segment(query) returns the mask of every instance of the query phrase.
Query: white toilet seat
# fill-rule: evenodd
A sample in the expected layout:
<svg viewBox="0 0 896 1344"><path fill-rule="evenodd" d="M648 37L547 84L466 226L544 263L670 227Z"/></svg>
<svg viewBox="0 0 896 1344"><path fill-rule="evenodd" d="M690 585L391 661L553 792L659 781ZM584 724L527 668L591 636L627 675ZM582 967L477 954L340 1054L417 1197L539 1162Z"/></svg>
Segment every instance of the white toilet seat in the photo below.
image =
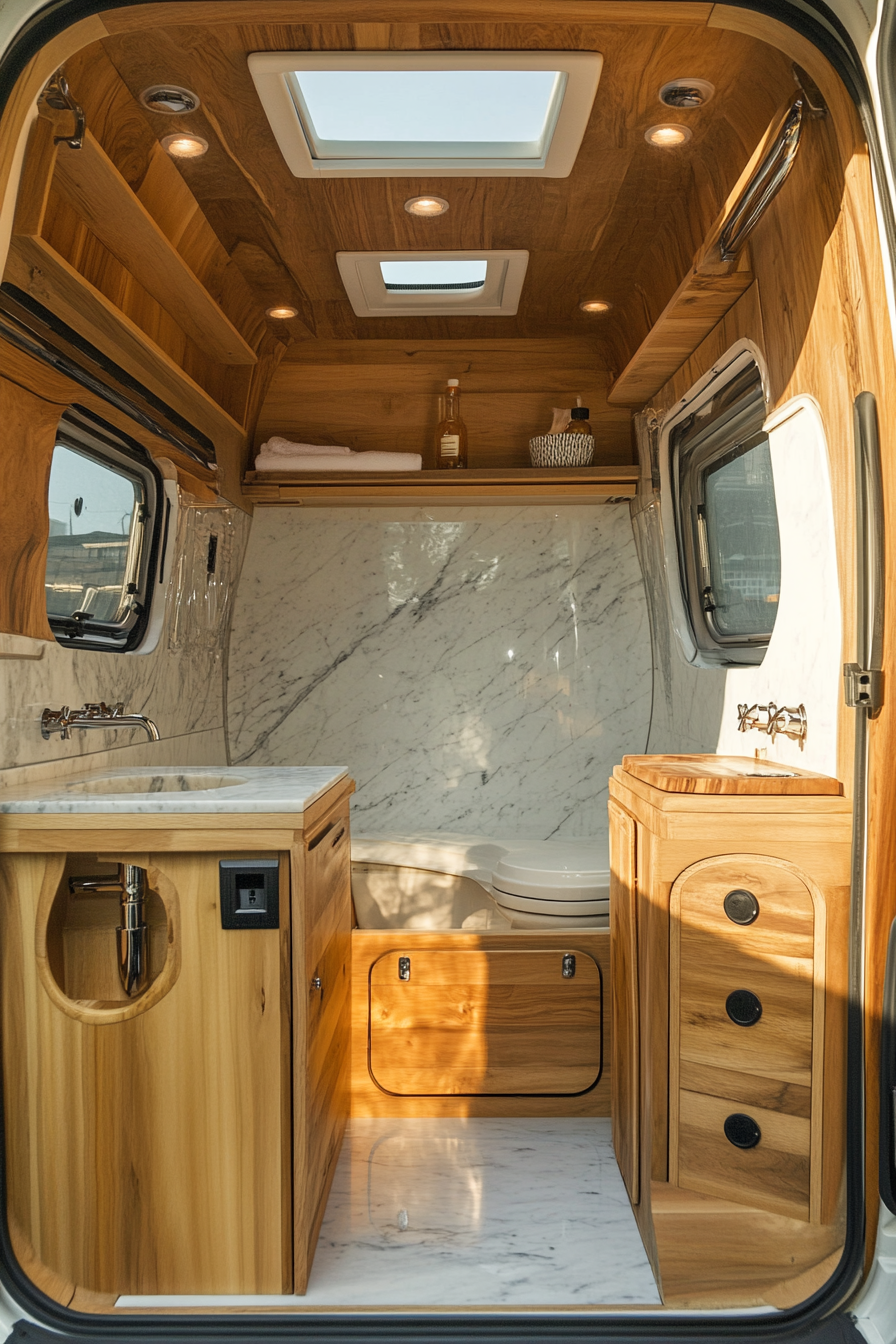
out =
<svg viewBox="0 0 896 1344"><path fill-rule="evenodd" d="M471 879L482 887L484 900L498 926L561 931L609 926L609 878L606 845L578 840L527 843L522 837L495 839L486 836L430 833L417 835L353 835L352 860L358 864L421 870L419 874L450 874ZM428 909L439 900L428 893L425 913L404 910L397 885L389 900L402 906L401 912L371 912L376 922L361 927L383 927L383 919L397 919L396 927L459 928L455 894L445 891L445 910ZM481 927L493 927L487 917Z"/></svg>
<svg viewBox="0 0 896 1344"><path fill-rule="evenodd" d="M602 923L609 916L609 874L604 851L596 844L575 840L567 842L546 842L508 851L493 869L492 888L496 903L516 920L520 914L535 918L538 926L547 927L546 921L556 920L559 924L586 923L592 927L597 919Z"/></svg>

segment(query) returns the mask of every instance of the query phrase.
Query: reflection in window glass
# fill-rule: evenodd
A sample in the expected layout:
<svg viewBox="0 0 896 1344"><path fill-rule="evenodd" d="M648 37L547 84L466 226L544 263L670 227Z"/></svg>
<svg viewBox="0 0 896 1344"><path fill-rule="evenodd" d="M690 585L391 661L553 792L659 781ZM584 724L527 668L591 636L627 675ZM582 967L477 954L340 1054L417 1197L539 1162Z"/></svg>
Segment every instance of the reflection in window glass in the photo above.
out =
<svg viewBox="0 0 896 1344"><path fill-rule="evenodd" d="M104 622L119 622L134 601L129 591L139 557L144 494L141 481L64 444L57 444L53 455L49 491L50 530L46 574L47 614Z"/></svg>
<svg viewBox="0 0 896 1344"><path fill-rule="evenodd" d="M701 514L706 548L704 562L709 582L706 605L717 631L724 636L769 636L774 626L780 589L781 570L779 537L770 451L767 438L747 449L740 445L708 466L704 476Z"/></svg>

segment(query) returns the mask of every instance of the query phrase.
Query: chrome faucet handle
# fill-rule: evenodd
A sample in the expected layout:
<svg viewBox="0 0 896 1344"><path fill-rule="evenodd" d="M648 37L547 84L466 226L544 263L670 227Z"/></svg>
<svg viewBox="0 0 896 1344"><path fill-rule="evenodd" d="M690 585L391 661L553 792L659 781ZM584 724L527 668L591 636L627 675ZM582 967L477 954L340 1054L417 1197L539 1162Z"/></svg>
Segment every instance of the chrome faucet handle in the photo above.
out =
<svg viewBox="0 0 896 1344"><path fill-rule="evenodd" d="M142 728L152 741L160 741L160 736L156 724L143 714L126 714L124 703L120 701L111 706L102 701L85 703L79 710L72 711L66 706L59 710L44 709L41 718L41 733L45 740L54 732L60 732L64 740L69 738L71 728L134 727Z"/></svg>
<svg viewBox="0 0 896 1344"><path fill-rule="evenodd" d="M70 737L70 711L68 706L63 706L60 710L55 710L48 708L44 709L41 716L41 734L44 740L49 740L52 733L59 732L65 741Z"/></svg>

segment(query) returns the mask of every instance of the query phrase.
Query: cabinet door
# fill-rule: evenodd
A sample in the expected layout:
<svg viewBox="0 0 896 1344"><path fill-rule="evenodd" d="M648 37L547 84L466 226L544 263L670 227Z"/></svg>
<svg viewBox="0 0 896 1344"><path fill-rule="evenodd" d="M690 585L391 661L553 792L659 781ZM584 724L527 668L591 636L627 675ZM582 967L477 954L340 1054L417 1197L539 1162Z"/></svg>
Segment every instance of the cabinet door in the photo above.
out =
<svg viewBox="0 0 896 1344"><path fill-rule="evenodd" d="M110 1294L263 1294L291 1292L289 1133L290 1071L282 1049L288 1030L288 982L282 979L283 950L288 944L288 906L282 899L280 929L223 929L219 901L219 857L245 859L245 854L158 853L125 855L147 869L150 892L165 899L178 966L173 987L158 1001L133 999L134 1017L97 1023L96 1009L123 1007L68 997L116 969L117 896L107 896L105 913L94 899L66 949L64 929L48 929L53 974L65 998L53 1001L34 975L35 935L43 893L56 891L64 881L64 856L7 856L2 863L2 919L3 1042L10 1219L16 1252L29 1267L41 1266L72 1287ZM65 958L71 953L72 982L65 980ZM150 941L150 972L154 974L155 940Z"/></svg>
<svg viewBox="0 0 896 1344"><path fill-rule="evenodd" d="M611 1001L613 1041L612 1064L612 1130L616 1157L632 1203L638 1205L640 1198L640 1042L636 898L636 832L634 819L612 799L609 803L611 883L610 887Z"/></svg>
<svg viewBox="0 0 896 1344"><path fill-rule="evenodd" d="M304 1293L349 1113L350 1032L351 898L349 802L347 794L310 832L303 847L301 888L293 893L298 907L293 923L303 929L304 946L294 948L296 1018L294 1067L296 1095L295 1199L295 1292Z"/></svg>
<svg viewBox="0 0 896 1344"><path fill-rule="evenodd" d="M383 1090L399 1096L450 1095L577 1095L597 1084L601 1069L601 987L599 966L590 955L570 945L569 950L507 951L435 951L396 949L381 957L370 970L370 1073Z"/></svg>

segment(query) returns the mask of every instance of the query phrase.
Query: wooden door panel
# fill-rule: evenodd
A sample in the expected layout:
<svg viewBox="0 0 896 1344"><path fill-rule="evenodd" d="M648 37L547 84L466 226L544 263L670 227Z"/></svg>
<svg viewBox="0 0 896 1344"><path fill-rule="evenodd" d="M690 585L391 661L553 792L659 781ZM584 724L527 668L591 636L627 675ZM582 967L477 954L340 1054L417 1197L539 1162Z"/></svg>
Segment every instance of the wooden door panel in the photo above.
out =
<svg viewBox="0 0 896 1344"><path fill-rule="evenodd" d="M395 949L382 957L371 967L369 992L370 1072L377 1085L395 1095L576 1095L597 1083L601 1069L601 983L599 967L589 954L569 946L576 960L574 977L563 977L563 951L432 951ZM399 958L410 958L410 979L399 978Z"/></svg>
<svg viewBox="0 0 896 1344"><path fill-rule="evenodd" d="M610 858L611 1004L614 1048L612 1054L612 1132L617 1161L633 1205L640 1201L640 1040L636 901L637 897L635 823L626 811L612 800L609 804L610 834Z"/></svg>

